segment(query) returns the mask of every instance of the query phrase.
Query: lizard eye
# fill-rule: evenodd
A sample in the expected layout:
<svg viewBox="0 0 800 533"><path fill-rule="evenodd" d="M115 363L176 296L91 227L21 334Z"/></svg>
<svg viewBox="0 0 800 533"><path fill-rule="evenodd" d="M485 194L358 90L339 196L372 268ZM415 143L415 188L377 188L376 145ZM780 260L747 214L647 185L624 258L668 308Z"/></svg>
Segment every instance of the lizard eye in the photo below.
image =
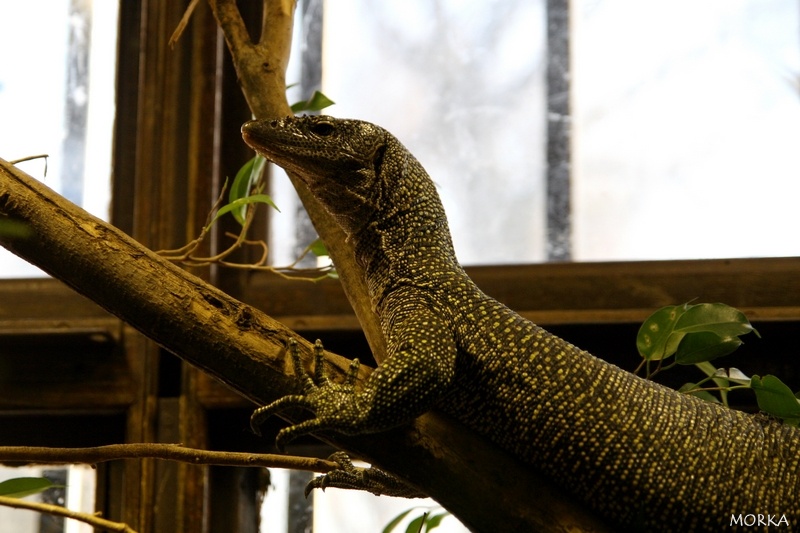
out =
<svg viewBox="0 0 800 533"><path fill-rule="evenodd" d="M328 136L333 133L334 127L331 123L321 122L311 126L310 130L315 134L324 137Z"/></svg>

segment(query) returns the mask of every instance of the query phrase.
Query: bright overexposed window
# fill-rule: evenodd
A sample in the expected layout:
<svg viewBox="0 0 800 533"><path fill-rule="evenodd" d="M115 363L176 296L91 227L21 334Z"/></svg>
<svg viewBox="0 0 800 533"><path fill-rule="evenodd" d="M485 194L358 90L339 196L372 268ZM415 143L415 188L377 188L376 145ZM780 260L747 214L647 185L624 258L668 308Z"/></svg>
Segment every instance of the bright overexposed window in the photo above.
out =
<svg viewBox="0 0 800 533"><path fill-rule="evenodd" d="M437 514L446 512L433 499L413 499L378 496L366 492L337 489L331 489L324 491L316 490L308 497L313 499L313 517L310 521L313 526L314 533L379 533L396 517L406 511L410 511L407 515L392 531L396 533L404 532L411 521L426 512ZM290 524L289 471L280 469L270 469L271 484L267 491L261 508L260 523L260 533L284 533L298 530L297 524ZM435 531L439 533L465 533L469 531L456 518L448 514Z"/></svg>
<svg viewBox="0 0 800 533"><path fill-rule="evenodd" d="M799 226L800 165L800 4L785 0L711 0L701 1L581 0L573 3L573 93L575 153L573 179L574 258L581 260L705 258L799 255L800 245L792 235Z"/></svg>
<svg viewBox="0 0 800 533"><path fill-rule="evenodd" d="M26 497L25 499L59 506L78 512L91 515L95 512L95 502L96 470L87 465L74 465L70 466L30 466L14 468L0 466L0 481L24 477L47 478L56 486L38 494ZM32 511L0 506L0 533L48 533L52 532L75 533L91 533L95 530L87 523Z"/></svg>
<svg viewBox="0 0 800 533"><path fill-rule="evenodd" d="M118 4L114 1L87 2L75 0L53 0L46 2L3 2L0 6L0 17L4 22L0 38L0 126L0 159L13 160L40 154L49 154L46 175L42 160L19 164L21 168L63 195L101 218L108 219L110 194L111 144L114 115L114 99ZM40 271L0 247L0 278L42 276Z"/></svg>
<svg viewBox="0 0 800 533"><path fill-rule="evenodd" d="M800 6L786 0L655 0L577 0L560 4L569 10L569 94L571 135L564 140L571 153L568 212L559 214L569 226L569 257L574 260L628 260L798 255L800 247L786 234L800 225L797 147L800 143ZM391 130L421 160L440 189L461 262L474 264L539 262L547 259L547 210L554 208L552 192L547 190L547 121L557 119L546 104L554 95L543 70L554 45L546 33L547 9L559 9L557 2L530 1L399 1L339 0L325 3L323 51L323 90L337 102L330 114L371 120Z"/></svg>
<svg viewBox="0 0 800 533"><path fill-rule="evenodd" d="M538 0L470 1L406 1L339 0L326 2L323 48L323 90L338 104L330 110L335 116L364 119L382 125L400 139L423 164L438 187L462 263L532 262L544 260L546 209L544 187L545 163L545 33L544 1Z"/></svg>
<svg viewBox="0 0 800 533"><path fill-rule="evenodd" d="M792 234L800 225L800 158L800 4L786 0L575 0L562 2L538 0L338 0L324 2L321 48L321 89L337 103L324 113L374 122L394 133L425 166L437 186L446 209L458 257L466 264L526 263L548 261L553 217L568 228L567 258L580 261L704 258L799 255L800 246ZM329 531L378 531L389 515L414 504L375 498L332 490L314 494L314 518ZM552 190L552 153L560 141L568 157L567 212L553 212L558 191ZM278 487L270 497L275 507L262 518L262 531L286 531L285 502ZM295 43L289 81L298 82L316 58L307 41ZM287 238L279 229L295 220L290 209L271 225L278 244ZM314 25L304 8L298 27L302 40L315 33ZM346 512L340 523L339 510L369 509L377 518L371 523L361 511L356 525ZM553 54L564 54L564 79L553 79ZM567 115L553 110L558 101L569 103ZM550 128L555 121L568 127Z"/></svg>

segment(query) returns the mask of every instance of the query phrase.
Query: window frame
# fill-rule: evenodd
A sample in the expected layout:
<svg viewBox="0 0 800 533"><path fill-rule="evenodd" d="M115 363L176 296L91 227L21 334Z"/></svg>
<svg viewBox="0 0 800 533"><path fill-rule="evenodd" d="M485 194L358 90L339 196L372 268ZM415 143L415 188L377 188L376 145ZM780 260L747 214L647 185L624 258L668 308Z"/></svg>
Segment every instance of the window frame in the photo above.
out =
<svg viewBox="0 0 800 533"><path fill-rule="evenodd" d="M210 10L198 9L180 42L171 50L166 40L183 14L183 5L165 0L144 3L121 2L120 34L111 222L154 249L174 247L196 236L225 177L251 155L240 138L239 127L250 115ZM182 362L56 280L0 280L0 302L12 302L0 321L0 337L48 347L50 356L68 346L76 346L76 361L83 357L81 350L100 336L110 362L102 384L90 379L65 387L60 395L47 395L55 376L43 374L23 398L0 398L1 444L40 442L51 446L65 443L64 434L50 428L67 427L80 414L86 427L98 427L82 435L81 445L105 444L123 433L125 442L181 442L188 446L265 451L272 445L221 423L220 419L245 420L253 405L206 375ZM471 277L488 293L539 324L579 335L599 326L632 328L658 307L694 300L724 302L742 309L757 324L800 325L800 258L745 259L483 266L466 268ZM144 460L114 463L98 467L97 509L109 518L121 520L144 532L236 530L242 533L258 532L257 492L263 482L257 470L204 467ZM333 350L351 357L370 358L362 332L338 282L330 280L313 285L287 281L269 274L214 270L195 273L310 338L320 337ZM782 355L765 354L766 370L792 365ZM596 335L596 351L617 349L616 340ZM26 420L25 424L3 424L13 418Z"/></svg>

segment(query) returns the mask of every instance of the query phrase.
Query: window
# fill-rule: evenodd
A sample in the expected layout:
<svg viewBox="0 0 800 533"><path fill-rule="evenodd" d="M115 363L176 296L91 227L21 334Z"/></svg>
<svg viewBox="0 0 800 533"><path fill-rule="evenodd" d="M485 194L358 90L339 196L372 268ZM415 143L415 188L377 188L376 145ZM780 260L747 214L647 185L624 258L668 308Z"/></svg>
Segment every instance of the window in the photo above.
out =
<svg viewBox="0 0 800 533"><path fill-rule="evenodd" d="M80 465L66 467L28 467L8 468L0 467L0 481L21 477L44 477L59 486L37 496L38 500L44 503L62 506L74 511L90 514L94 512L95 475L91 467ZM25 510L19 510L0 506L0 531L19 533L92 533L93 528L87 524Z"/></svg>
<svg viewBox="0 0 800 533"><path fill-rule="evenodd" d="M371 120L394 132L422 162L440 188L460 259L466 264L526 263L570 259L588 261L797 255L798 247L779 230L799 226L800 214L793 204L798 192L795 146L800 145L800 105L798 91L800 14L795 4L782 1L710 2L637 2L633 0L584 0L571 3L567 24L567 2L374 2L352 0L325 3L321 87L337 104L330 114ZM552 160L553 147L560 144L565 160ZM561 164L567 174L556 179Z"/></svg>
<svg viewBox="0 0 800 533"><path fill-rule="evenodd" d="M798 259L585 263L592 260L715 256L792 254L793 239L784 239L773 249L746 247L783 233L763 224L749 239L741 239L765 217L753 210L770 200L772 224L791 223L792 182L786 179L796 120L791 82L798 71L796 7L785 2L639 3L616 0L474 2L376 2L306 0L298 5L298 30L310 38L304 47L295 45L296 66L288 82L300 82L296 99L319 87L338 103L332 114L370 119L389 128L422 160L438 184L456 234L456 246L471 275L486 292L580 346L625 368L634 367L636 324L653 308L698 298L746 308L765 339L744 347L760 353L759 373L779 372L797 390L800 380L789 358L795 352L792 331L798 324ZM268 451L272 443L250 435L247 420L253 405L182 362L53 279L0 281L0 443L84 446L123 442L176 442L214 450ZM117 50L115 105L113 159L92 152L83 162L99 161L102 168L91 175L113 175L112 222L153 249L173 248L196 236L224 180L252 155L240 140L239 127L250 117L208 8L202 2L180 42L171 50L166 42L183 14L183 1L121 2L118 47L107 45L105 53ZM145 532L232 531L247 533L265 532L310 519L307 506L293 516L296 488L278 497L278 488L266 490L265 473L255 470L127 461L97 467L95 509ZM294 284L263 274L218 269L197 274L340 354L369 360L367 346L338 283ZM748 178L747 198L737 240L715 227L720 217L695 200L719 186L714 182L697 183L717 165ZM12 84L10 75L56 56L15 64L6 53L0 59L0 109L6 125ZM66 92L42 98L38 106L56 106L36 121L60 132ZM281 199L282 214L268 220L270 232L287 219L300 249L312 239ZM10 158L48 150L52 156L47 182L57 184L61 138L57 135L52 148L21 146ZM760 143L767 154L759 162L729 139ZM311 503L313 515L342 495L331 490ZM733 80L724 91L711 71L722 62ZM260 20L255 3L241 2L245 20ZM65 62L35 71L66 77ZM664 37L656 22L672 18L676 29ZM742 85L749 77L762 80L768 91ZM692 168L676 167L696 152L702 156ZM736 110L738 118L709 113L719 107ZM330 451L310 440L301 444L322 455ZM676 107L662 104L674 94L687 94ZM760 123L756 136L734 127ZM696 203L683 209L673 202L687 198ZM687 122L673 136L653 138ZM100 15L92 12L92 43ZM88 119L97 92L90 86ZM674 218L696 224L679 230ZM92 202L101 214L109 199ZM47 25L41 16L24 28ZM550 214L545 206L558 204L566 207ZM739 159L728 163L721 146ZM653 218L656 237L644 232ZM656 46L658 39L670 43L667 51ZM762 107L744 110L745 99ZM578 260L554 266L546 260ZM751 75L733 73L747 64Z"/></svg>
<svg viewBox="0 0 800 533"><path fill-rule="evenodd" d="M99 217L108 219L110 191L111 143L114 114L115 55L118 6L116 2L85 2L78 0L59 0L48 4L44 13L41 5L31 2L5 3L0 9L3 20L10 21L0 36L0 47L6 51L0 58L0 116L4 125L0 132L0 143L4 150L3 156L15 159L48 153L47 173L44 177L45 162L38 160L19 164L26 172L42 179L52 188ZM3 249L0 253L0 276L7 278L45 275Z"/></svg>
<svg viewBox="0 0 800 533"><path fill-rule="evenodd" d="M374 121L390 130L420 159L436 183L445 205L459 258L466 264L533 263L551 260L603 261L796 255L800 249L778 229L800 226L800 212L789 205L798 197L796 148L800 143L800 105L795 77L800 70L798 6L785 2L638 2L634 0L463 2L370 2L366 0L303 3L300 34L309 41L293 53L297 64L291 82L299 82L298 100L319 88L337 104L325 113ZM274 186L281 189L288 184L279 178ZM322 26L322 40L311 34ZM314 513L324 512L315 500Z"/></svg>
<svg viewBox="0 0 800 533"><path fill-rule="evenodd" d="M800 8L793 2L751 0L740 2L637 2L633 0L576 1L573 46L575 171L573 175L574 258L582 260L661 259L798 255L800 251L795 239L786 238L786 231L800 226L800 213L794 200L800 195L796 146L800 145L800 42Z"/></svg>
<svg viewBox="0 0 800 533"><path fill-rule="evenodd" d="M545 122L536 118L545 116L546 96L544 51L546 47L544 3L519 0L499 3L481 2L397 2L379 3L351 0L344 2L304 2L318 8L303 10L307 21L301 24L301 37L307 37L310 29L322 30L322 37L296 50L292 58L299 64L289 79L299 82L298 100L320 88L337 103L328 112L336 116L366 119L386 127L417 156L439 186L460 259L465 263L540 262L546 259L545 230ZM286 197L285 182L277 180L274 186L280 199ZM286 263L292 252L277 252L276 263ZM278 235L277 242L292 241L290 228ZM315 25L307 20L315 14L322 19ZM291 224L275 216L277 225ZM364 31L352 32L354 26Z"/></svg>

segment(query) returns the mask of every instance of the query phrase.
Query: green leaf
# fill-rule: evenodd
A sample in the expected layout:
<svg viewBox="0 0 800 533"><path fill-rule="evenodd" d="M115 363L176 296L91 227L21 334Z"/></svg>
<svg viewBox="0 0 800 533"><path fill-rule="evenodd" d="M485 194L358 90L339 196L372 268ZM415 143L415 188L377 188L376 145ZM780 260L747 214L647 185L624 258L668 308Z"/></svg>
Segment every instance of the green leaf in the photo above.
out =
<svg viewBox="0 0 800 533"><path fill-rule="evenodd" d="M442 520L451 514L448 512L441 512L443 513L433 514L429 515L426 524L426 533L430 532L441 525Z"/></svg>
<svg viewBox="0 0 800 533"><path fill-rule="evenodd" d="M721 303L706 303L689 306L686 310L678 319L675 325L675 331L684 333L705 332L713 332L722 337L738 336L753 332L758 333L741 311Z"/></svg>
<svg viewBox="0 0 800 533"><path fill-rule="evenodd" d="M318 257L329 256L327 248L324 242L321 238L318 238L310 244L308 246L309 251Z"/></svg>
<svg viewBox="0 0 800 533"><path fill-rule="evenodd" d="M39 493L47 489L55 486L51 481L45 478L22 477L11 479L6 481L0 482L0 495L15 498L20 498Z"/></svg>
<svg viewBox="0 0 800 533"><path fill-rule="evenodd" d="M718 303L691 305L687 304L665 307L655 312L642 325L637 336L637 347L642 357L648 360L659 360L676 353L676 361L682 364L692 364L713 359L729 354L741 345L738 336L753 332L759 334L741 311L727 305Z"/></svg>
<svg viewBox="0 0 800 533"><path fill-rule="evenodd" d="M297 102L291 106L292 113L298 113L304 111L320 111L335 104L332 100L319 91L315 91L309 100Z"/></svg>
<svg viewBox="0 0 800 533"><path fill-rule="evenodd" d="M263 156L257 155L242 166L237 173L229 191L229 205L237 201L247 197L262 177L266 166L266 160ZM232 214L240 224L244 224L247 212L247 205L241 205L231 210Z"/></svg>
<svg viewBox="0 0 800 533"><path fill-rule="evenodd" d="M411 521L408 525L405 533L421 533L423 526L428 515L427 511L420 516Z"/></svg>
<svg viewBox="0 0 800 533"><path fill-rule="evenodd" d="M683 336L674 334L674 327L678 320L686 311L688 304L677 306L669 306L659 309L644 321L637 335L637 348L641 356L647 360L659 360L674 354Z"/></svg>
<svg viewBox="0 0 800 533"><path fill-rule="evenodd" d="M683 365L694 364L701 362L708 361L730 354L743 344L741 340L736 336L727 336L723 337L711 331L700 331L698 332L686 334L681 341L675 354L676 362Z"/></svg>
<svg viewBox="0 0 800 533"><path fill-rule="evenodd" d="M387 524L382 531L382 533L391 533L394 529L408 514L412 512L415 508L413 507L403 512L398 515Z"/></svg>
<svg viewBox="0 0 800 533"><path fill-rule="evenodd" d="M766 375L762 378L756 375L751 378L750 386L755 392L759 408L763 411L778 418L785 419L800 419L800 403L791 389L778 378L772 375Z"/></svg>
<svg viewBox="0 0 800 533"><path fill-rule="evenodd" d="M714 403L720 403L720 399L715 396L706 390L693 390L696 389L701 389L702 387L695 383L691 382L688 382L681 386L678 392L685 393L695 396L709 402Z"/></svg>
<svg viewBox="0 0 800 533"><path fill-rule="evenodd" d="M236 209L244 205L248 205L254 203L263 203L267 204L280 212L280 211L269 195L263 194L258 194L238 199L226 205L219 209L212 220L209 224L210 226L223 215Z"/></svg>
<svg viewBox="0 0 800 533"><path fill-rule="evenodd" d="M751 382L751 378L738 369L733 367L726 369L721 368L716 370L713 375L717 378L722 378L729 382L735 383L739 385L744 385L749 386Z"/></svg>

